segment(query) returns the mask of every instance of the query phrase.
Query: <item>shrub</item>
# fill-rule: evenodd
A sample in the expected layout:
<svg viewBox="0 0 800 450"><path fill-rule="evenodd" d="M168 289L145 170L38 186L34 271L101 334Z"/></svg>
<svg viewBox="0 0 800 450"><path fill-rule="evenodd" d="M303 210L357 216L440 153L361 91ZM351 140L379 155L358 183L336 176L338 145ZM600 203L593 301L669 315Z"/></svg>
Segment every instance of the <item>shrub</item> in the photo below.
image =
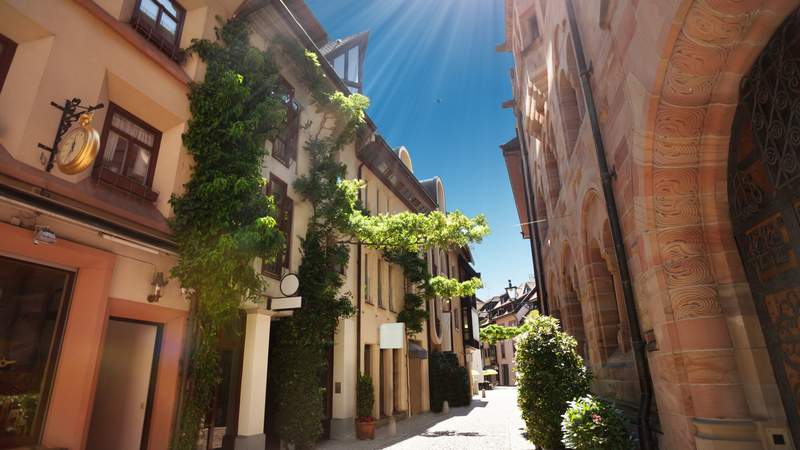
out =
<svg viewBox="0 0 800 450"><path fill-rule="evenodd" d="M569 402L569 407L563 416L562 425L563 436L562 443L568 448L578 450L611 450L632 449L632 442L626 427L625 419L621 412L615 408L613 404L593 396L588 395Z"/></svg>
<svg viewBox="0 0 800 450"><path fill-rule="evenodd" d="M357 384L357 419L362 420L373 420L372 414L374 403L374 391L372 378L367 374L363 374L359 376Z"/></svg>
<svg viewBox="0 0 800 450"><path fill-rule="evenodd" d="M576 351L577 344L574 338L559 330L559 323L557 319L547 316L543 316L535 312L528 319L525 325L527 331L516 338L517 351L515 356L518 390L518 402L527 430L528 437L536 446L551 449L563 448L561 441L561 417L566 410L569 401L588 394L591 376L585 367L582 359Z"/></svg>
<svg viewBox="0 0 800 450"><path fill-rule="evenodd" d="M430 388L431 410L438 413L442 410L443 402L448 401L449 406L466 406L470 404L471 398L469 387L469 382L468 373L466 369L459 366L457 355L452 352L432 352L430 355L429 370Z"/></svg>

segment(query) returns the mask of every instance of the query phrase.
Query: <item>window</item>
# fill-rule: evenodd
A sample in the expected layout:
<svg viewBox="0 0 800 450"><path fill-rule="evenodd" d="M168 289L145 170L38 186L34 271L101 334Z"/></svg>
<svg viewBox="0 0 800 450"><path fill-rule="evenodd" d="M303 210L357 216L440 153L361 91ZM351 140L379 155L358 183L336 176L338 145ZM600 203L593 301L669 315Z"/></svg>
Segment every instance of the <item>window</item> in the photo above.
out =
<svg viewBox="0 0 800 450"><path fill-rule="evenodd" d="M365 185L363 189L363 207L367 212L369 215L369 204L368 206L369 200L369 194L368 185Z"/></svg>
<svg viewBox="0 0 800 450"><path fill-rule="evenodd" d="M291 240L291 235L293 211L293 200L288 197L288 187L286 183L273 175L271 175L266 194L273 196L277 210L277 223L279 231L284 235L286 244L282 252L277 255L274 261L262 263L262 274L277 278L281 276L282 268L290 268Z"/></svg>
<svg viewBox="0 0 800 450"><path fill-rule="evenodd" d="M6 76L9 70L18 44L4 35L0 34L0 92L2 90Z"/></svg>
<svg viewBox="0 0 800 450"><path fill-rule="evenodd" d="M394 312L395 310L394 306L393 291L393 268L390 264L388 267L388 306L390 311Z"/></svg>
<svg viewBox="0 0 800 450"><path fill-rule="evenodd" d="M171 0L138 0L131 21L133 27L162 50L167 56L176 61L181 62L184 53L180 51L180 37L185 16L185 11L178 3Z"/></svg>
<svg viewBox="0 0 800 450"><path fill-rule="evenodd" d="M298 139L300 123L300 108L294 97L294 88L287 82L283 79L282 84L285 91L282 96L286 109L286 116L278 134L272 141L272 156L284 165L288 167L292 161L296 159L297 155Z"/></svg>
<svg viewBox="0 0 800 450"><path fill-rule="evenodd" d="M364 254L364 293L365 303L372 304L370 296L370 283L369 260L369 254Z"/></svg>
<svg viewBox="0 0 800 450"><path fill-rule="evenodd" d="M338 76L343 79L345 78L345 56L343 53L334 59L334 69Z"/></svg>
<svg viewBox="0 0 800 450"><path fill-rule="evenodd" d="M347 68L347 75L346 80L355 83L359 83L359 47L356 46L350 49L347 54L348 63Z"/></svg>
<svg viewBox="0 0 800 450"><path fill-rule="evenodd" d="M333 58L333 67L338 76L343 80L348 87L351 93L360 92L362 87L361 76L361 54L359 45L356 45L344 51Z"/></svg>
<svg viewBox="0 0 800 450"><path fill-rule="evenodd" d="M383 261L380 259L378 259L377 270L377 301L379 308L385 308L383 301L383 288L382 284L383 272Z"/></svg>
<svg viewBox="0 0 800 450"><path fill-rule="evenodd" d="M161 136L160 132L115 104L111 103L105 120L100 152L95 163L95 176L101 180L124 190L152 201L156 200L157 194L150 190L152 182Z"/></svg>
<svg viewBox="0 0 800 450"><path fill-rule="evenodd" d="M0 291L2 295L3 358L11 362L2 369L0 381L0 444L4 448L21 446L27 448L36 443L41 431L59 356L66 318L72 293L74 274L66 271L8 258L0 257Z"/></svg>
<svg viewBox="0 0 800 450"><path fill-rule="evenodd" d="M501 358L505 358L506 357L505 346L505 342L502 342L498 344L500 348Z"/></svg>

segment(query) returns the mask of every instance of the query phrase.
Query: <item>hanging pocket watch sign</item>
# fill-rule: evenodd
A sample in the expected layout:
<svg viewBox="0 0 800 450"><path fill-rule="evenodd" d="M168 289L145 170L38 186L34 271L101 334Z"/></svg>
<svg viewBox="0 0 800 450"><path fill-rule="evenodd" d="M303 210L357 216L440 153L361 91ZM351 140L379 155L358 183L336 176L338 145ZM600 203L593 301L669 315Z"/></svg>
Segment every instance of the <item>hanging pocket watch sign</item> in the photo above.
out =
<svg viewBox="0 0 800 450"><path fill-rule="evenodd" d="M66 174L76 174L81 172L88 168L93 163L98 151L100 138L98 133L95 129L91 127L92 113L85 113L80 116L79 122L80 126L74 128L65 134L58 146L56 159L59 169Z"/></svg>
<svg viewBox="0 0 800 450"><path fill-rule="evenodd" d="M42 153L42 162L45 166L45 171L50 172L56 163L64 174L77 174L91 166L98 152L100 139L98 132L91 125L94 111L105 107L102 103L91 106L81 106L80 98L66 99L63 106L51 101L51 105L62 112L54 141L52 146L45 146L39 142L38 147L50 153L46 159ZM80 126L71 130L70 129L77 120Z"/></svg>

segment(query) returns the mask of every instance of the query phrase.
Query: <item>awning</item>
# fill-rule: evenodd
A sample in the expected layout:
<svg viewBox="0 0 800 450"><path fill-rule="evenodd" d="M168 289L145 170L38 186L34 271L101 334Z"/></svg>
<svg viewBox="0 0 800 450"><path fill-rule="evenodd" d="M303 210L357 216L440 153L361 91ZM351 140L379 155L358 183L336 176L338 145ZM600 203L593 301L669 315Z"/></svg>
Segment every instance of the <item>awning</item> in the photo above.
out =
<svg viewBox="0 0 800 450"><path fill-rule="evenodd" d="M423 359L428 359L428 353L426 349L419 345L411 341L408 341L408 353L410 358Z"/></svg>

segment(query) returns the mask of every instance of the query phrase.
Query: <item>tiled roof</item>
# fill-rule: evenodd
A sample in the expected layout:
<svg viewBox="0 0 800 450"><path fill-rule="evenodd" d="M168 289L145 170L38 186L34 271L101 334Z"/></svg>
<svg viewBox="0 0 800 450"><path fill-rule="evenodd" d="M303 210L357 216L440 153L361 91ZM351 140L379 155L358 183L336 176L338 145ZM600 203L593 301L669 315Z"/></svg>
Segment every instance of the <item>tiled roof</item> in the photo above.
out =
<svg viewBox="0 0 800 450"><path fill-rule="evenodd" d="M320 52L327 58L329 54L334 52L340 48L348 45L349 43L367 38L369 34L369 31L364 31L346 37L334 40L328 42L320 48Z"/></svg>

